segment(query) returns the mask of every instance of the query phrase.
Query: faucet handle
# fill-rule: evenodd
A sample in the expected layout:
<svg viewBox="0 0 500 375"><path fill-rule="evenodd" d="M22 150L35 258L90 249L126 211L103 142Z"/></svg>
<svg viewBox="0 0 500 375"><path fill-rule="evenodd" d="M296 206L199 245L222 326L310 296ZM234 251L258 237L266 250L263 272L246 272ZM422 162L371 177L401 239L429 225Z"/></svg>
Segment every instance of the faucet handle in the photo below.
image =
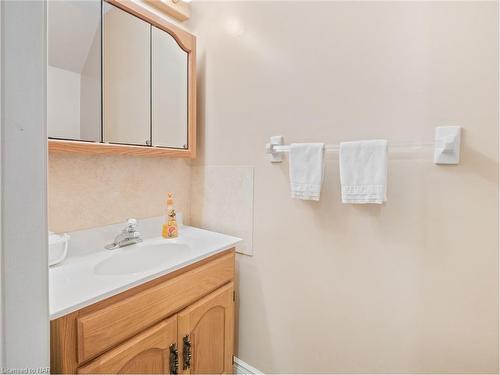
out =
<svg viewBox="0 0 500 375"><path fill-rule="evenodd" d="M128 220L127 218L127 229L130 230L134 230L136 228L137 224L137 220L133 218L129 218Z"/></svg>

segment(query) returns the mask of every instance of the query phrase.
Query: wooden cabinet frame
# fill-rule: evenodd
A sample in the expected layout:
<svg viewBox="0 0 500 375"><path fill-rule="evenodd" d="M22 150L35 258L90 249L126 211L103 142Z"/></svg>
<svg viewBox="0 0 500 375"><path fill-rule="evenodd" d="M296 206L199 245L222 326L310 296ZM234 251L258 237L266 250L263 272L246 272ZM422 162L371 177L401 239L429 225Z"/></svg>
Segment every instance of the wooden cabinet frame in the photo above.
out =
<svg viewBox="0 0 500 375"><path fill-rule="evenodd" d="M188 55L188 149L182 149L170 148L151 146L142 146L111 144L107 143L51 139L48 140L48 146L49 152L69 152L91 154L114 154L156 157L196 158L196 37L140 5L130 0L103 0L139 18L168 33L176 40L179 45Z"/></svg>
<svg viewBox="0 0 500 375"><path fill-rule="evenodd" d="M190 327L186 324L185 315L189 316L189 306L197 307L196 302L213 293L230 292L234 290L235 253L233 248L220 253L143 284L51 321L51 373L73 373L96 370L96 364L107 366L121 356L120 363L128 359L122 355L125 351L131 353L131 343L145 342L144 333L161 322L171 318L183 310L187 312L183 317L183 334L190 334ZM225 342L225 353L227 357L225 370L229 369L229 362L233 354L233 344L234 306L229 306L225 331L228 338Z"/></svg>

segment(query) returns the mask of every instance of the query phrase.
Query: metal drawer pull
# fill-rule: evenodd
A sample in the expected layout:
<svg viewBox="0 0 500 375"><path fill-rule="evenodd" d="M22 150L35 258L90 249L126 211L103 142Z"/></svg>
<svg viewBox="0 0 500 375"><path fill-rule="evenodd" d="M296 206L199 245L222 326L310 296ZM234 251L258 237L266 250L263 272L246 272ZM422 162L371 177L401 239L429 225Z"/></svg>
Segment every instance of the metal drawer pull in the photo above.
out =
<svg viewBox="0 0 500 375"><path fill-rule="evenodd" d="M190 368L191 364L191 358L192 354L191 353L191 342L188 334L183 337L183 369L185 370Z"/></svg>
<svg viewBox="0 0 500 375"><path fill-rule="evenodd" d="M175 343L174 343L169 346L170 351L169 362L169 366L170 374L178 374L179 365L177 344Z"/></svg>

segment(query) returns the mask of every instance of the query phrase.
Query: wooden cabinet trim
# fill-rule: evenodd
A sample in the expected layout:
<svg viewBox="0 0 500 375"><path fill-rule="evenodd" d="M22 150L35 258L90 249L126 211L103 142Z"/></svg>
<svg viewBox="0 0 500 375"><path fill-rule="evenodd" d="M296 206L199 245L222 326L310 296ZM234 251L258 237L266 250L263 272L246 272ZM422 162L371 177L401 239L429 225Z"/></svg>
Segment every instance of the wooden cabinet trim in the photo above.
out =
<svg viewBox="0 0 500 375"><path fill-rule="evenodd" d="M166 13L170 16L175 18L182 22L190 18L191 14L191 8L190 4L184 1L180 1L176 0L175 1L169 0L144 0L149 4L154 7Z"/></svg>
<svg viewBox="0 0 500 375"><path fill-rule="evenodd" d="M158 147L126 145L91 142L64 140L50 139L48 141L48 148L49 152L67 152L87 154L99 154L104 155L108 154L140 156L145 157L166 157L164 156L179 158L194 158L195 154L194 149L178 149Z"/></svg>

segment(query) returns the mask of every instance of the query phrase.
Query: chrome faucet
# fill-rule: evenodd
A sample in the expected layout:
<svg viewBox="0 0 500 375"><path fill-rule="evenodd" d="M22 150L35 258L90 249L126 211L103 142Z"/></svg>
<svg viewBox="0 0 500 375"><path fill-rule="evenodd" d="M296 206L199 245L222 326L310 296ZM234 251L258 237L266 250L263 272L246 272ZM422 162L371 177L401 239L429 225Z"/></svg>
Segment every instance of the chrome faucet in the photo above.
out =
<svg viewBox="0 0 500 375"><path fill-rule="evenodd" d="M137 230L136 232L137 222L135 219L131 218L127 220L127 227L123 229L121 233L117 235L113 243L106 245L105 249L111 250L138 243L143 241L141 237L140 238L140 234Z"/></svg>

